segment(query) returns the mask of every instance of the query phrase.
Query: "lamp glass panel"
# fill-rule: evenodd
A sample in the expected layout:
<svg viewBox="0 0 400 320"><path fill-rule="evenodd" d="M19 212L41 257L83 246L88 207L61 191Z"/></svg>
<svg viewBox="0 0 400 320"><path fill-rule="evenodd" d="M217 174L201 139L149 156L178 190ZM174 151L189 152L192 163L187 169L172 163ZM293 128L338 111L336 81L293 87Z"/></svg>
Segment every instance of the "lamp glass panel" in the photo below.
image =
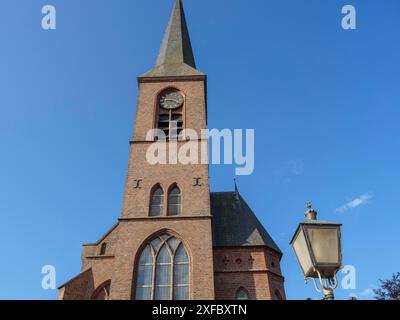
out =
<svg viewBox="0 0 400 320"><path fill-rule="evenodd" d="M302 228L300 231L297 236L292 245L304 274L306 277L308 272L312 267L312 262L311 258L305 238Z"/></svg>
<svg viewBox="0 0 400 320"><path fill-rule="evenodd" d="M338 232L337 228L322 228L308 227L306 228L309 241L310 241L314 256L317 264L329 263L330 264L339 264L339 245Z"/></svg>

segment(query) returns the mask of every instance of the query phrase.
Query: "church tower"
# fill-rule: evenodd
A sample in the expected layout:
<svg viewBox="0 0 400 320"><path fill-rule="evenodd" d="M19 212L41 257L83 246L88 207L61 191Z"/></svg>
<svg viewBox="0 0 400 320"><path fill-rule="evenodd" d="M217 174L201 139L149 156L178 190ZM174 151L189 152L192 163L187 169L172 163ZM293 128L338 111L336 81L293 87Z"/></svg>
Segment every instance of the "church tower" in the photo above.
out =
<svg viewBox="0 0 400 320"><path fill-rule="evenodd" d="M182 138L176 139L185 127L198 131L206 128L206 76L197 70L181 1L177 0L175 4L161 47L155 68L139 77L139 93L134 132L131 142L131 151L122 214L120 219L118 249L111 288L111 298L120 299L129 299L132 290L137 298L151 298L150 293L142 294L147 289L138 286L131 274L124 271L135 264L135 254L126 255L127 252L136 253L143 251L143 244L158 236L162 242L164 237L171 236L175 237L173 241L181 241L181 246L185 248L192 270L188 270L189 277L183 283L171 274L172 280L164 283L172 287L154 288L153 297L157 299L162 298L178 297L180 291L186 299L214 299L214 294L210 194L208 165L185 165L168 161L168 164L150 164L146 153L153 143L165 144L168 156L172 153L175 144L178 151L185 142ZM147 136L152 129L159 129L165 134L164 141L157 141ZM181 267L173 261L174 247L167 242L162 248L170 249L171 256L166 260L172 264L172 269L176 270ZM156 245L151 247L155 260L160 253ZM189 290L185 294L179 285L188 285ZM131 288L130 283L136 283L136 288Z"/></svg>
<svg viewBox="0 0 400 320"><path fill-rule="evenodd" d="M202 300L247 298L252 299L263 299L284 298L283 280L279 265L282 254L276 245L237 191L228 193L210 193L208 164L184 164L169 157L179 153L180 148L186 144L185 129L194 130L200 139L195 143L207 148L207 140L202 140L200 132L207 127L206 75L197 70L183 8L181 0L176 0L154 69L138 77L139 91L133 135L130 142L130 155L122 211L117 223L98 242L83 245L81 274L59 288L59 299L132 300ZM165 147L168 162L164 164L153 162L151 150L156 146Z"/></svg>

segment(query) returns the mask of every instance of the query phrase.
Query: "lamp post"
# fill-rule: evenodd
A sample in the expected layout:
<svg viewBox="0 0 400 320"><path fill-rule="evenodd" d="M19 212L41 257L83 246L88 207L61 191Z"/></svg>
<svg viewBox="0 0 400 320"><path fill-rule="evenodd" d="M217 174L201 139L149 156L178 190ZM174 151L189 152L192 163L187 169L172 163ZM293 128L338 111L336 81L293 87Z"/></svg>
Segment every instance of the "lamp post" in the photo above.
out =
<svg viewBox="0 0 400 320"><path fill-rule="evenodd" d="M317 291L324 295L324 300L334 300L334 289L338 287L337 273L342 267L342 254L341 231L341 224L317 220L317 211L314 210L311 203L307 203L307 212L305 212L306 220L299 225L290 243L294 251L303 273L306 281L312 280Z"/></svg>

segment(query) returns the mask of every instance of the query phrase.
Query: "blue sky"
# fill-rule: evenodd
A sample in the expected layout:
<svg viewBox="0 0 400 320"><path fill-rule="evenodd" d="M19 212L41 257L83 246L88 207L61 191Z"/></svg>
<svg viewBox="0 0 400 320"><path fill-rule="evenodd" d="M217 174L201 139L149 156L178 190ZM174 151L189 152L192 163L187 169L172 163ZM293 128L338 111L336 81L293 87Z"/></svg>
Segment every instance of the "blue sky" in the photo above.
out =
<svg viewBox="0 0 400 320"><path fill-rule="evenodd" d="M306 202L312 199L321 219L343 223L344 264L356 266L357 274L357 290L337 290L337 298L347 299L351 293L363 299L372 298L368 290L377 286L380 278L387 278L400 269L399 242L400 207L399 200L400 163L399 90L400 81L399 0L306 1L286 0L201 0L185 0L185 7L198 67L208 75L209 128L254 128L256 137L255 173L238 179L240 191L284 252L282 263L288 299L319 298L311 284L305 285L289 243L298 222L302 220ZM57 285L61 284L79 272L81 243L96 240L115 223L120 213L137 93L136 76L153 67L173 1L157 0L50 0L46 1L2 0L0 6L0 145L2 150L0 160L0 240L2 251L0 267L0 299L55 299L57 292L41 289L41 266L54 265L57 270ZM211 166L212 191L232 191L235 166ZM57 31L44 31L41 27L41 8L46 4L56 5L57 13ZM341 8L350 3L357 8L357 30L343 30Z"/></svg>

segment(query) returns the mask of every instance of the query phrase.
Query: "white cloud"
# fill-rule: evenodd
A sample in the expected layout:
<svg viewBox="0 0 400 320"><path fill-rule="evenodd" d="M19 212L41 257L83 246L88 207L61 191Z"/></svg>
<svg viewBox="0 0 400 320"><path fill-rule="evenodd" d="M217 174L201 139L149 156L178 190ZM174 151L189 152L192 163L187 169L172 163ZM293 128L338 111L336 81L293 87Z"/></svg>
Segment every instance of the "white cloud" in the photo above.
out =
<svg viewBox="0 0 400 320"><path fill-rule="evenodd" d="M288 162L288 163L290 170L291 174L297 176L302 175L304 172L304 165L302 161L297 159L296 160L292 160Z"/></svg>
<svg viewBox="0 0 400 320"><path fill-rule="evenodd" d="M367 204L374 196L372 193L368 193L363 195L362 195L359 197L336 209L337 212L341 212L342 213L351 209Z"/></svg>
<svg viewBox="0 0 400 320"><path fill-rule="evenodd" d="M349 294L349 298L356 298L357 300L370 299L371 299L374 294L374 292L372 288L368 288L361 292L355 293L354 292Z"/></svg>
<svg viewBox="0 0 400 320"><path fill-rule="evenodd" d="M367 289L359 293L361 296L372 296L374 293L373 289L369 288L370 289Z"/></svg>
<svg viewBox="0 0 400 320"><path fill-rule="evenodd" d="M305 171L304 164L302 160L298 159L294 159L289 161L288 161L286 165L285 174L287 175L283 180L283 184L286 185L290 184L295 177L303 175Z"/></svg>

